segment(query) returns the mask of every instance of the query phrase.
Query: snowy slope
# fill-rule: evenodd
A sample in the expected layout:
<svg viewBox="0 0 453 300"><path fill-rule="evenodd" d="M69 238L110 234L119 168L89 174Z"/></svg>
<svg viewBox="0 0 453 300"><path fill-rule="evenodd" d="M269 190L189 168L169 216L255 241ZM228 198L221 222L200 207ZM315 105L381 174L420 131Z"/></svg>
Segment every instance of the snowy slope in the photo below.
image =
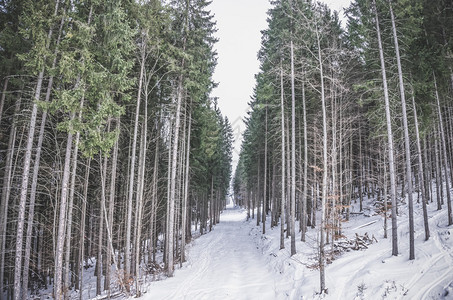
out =
<svg viewBox="0 0 453 300"><path fill-rule="evenodd" d="M378 215L367 217L363 215L354 216L349 222L343 223L343 234L351 239L355 237L355 233L361 235L373 232L379 243L370 244L369 249L349 252L343 254L326 267L326 284L328 288L328 294L322 297L316 293L319 291L319 271L306 267L315 264L316 254L316 238L319 233L316 229L310 229L306 243L298 242L297 247L298 252L294 257L290 257L289 250L279 250L279 229L273 229L263 240L257 228L255 241L266 251L268 264L276 271L283 270L288 282L294 282L288 290L288 299L453 299L453 227L447 227L447 215L445 210L438 212L435 205L428 206L431 237L428 241L424 241L424 233L422 211L421 205L415 204L416 242L416 260L409 261L409 245L407 213L406 205L401 206L398 221L399 256L395 257L391 255L391 233L389 228L388 233L389 239L383 239L383 218ZM290 247L289 238L286 242L286 249ZM332 246L326 245L328 251Z"/></svg>
<svg viewBox="0 0 453 300"><path fill-rule="evenodd" d="M424 241L423 221L420 204L415 204L416 242L416 260L408 261L408 225L405 205L400 206L398 238L400 256L391 256L391 239L383 239L383 218L378 215L355 215L349 222L343 223L343 234L352 239L357 234L374 233L378 241L365 250L347 252L336 258L326 269L327 295L319 296L319 271L313 268L316 261L317 237L319 233L317 229L309 229L306 243L297 242L297 255L289 257L290 240L286 239L286 249L279 250L279 228L268 229L266 235L261 235L261 227L257 227L255 220L246 221L246 211L236 208L229 208L221 215L221 223L211 232L195 240L188 251L188 261L182 268L177 270L174 277L165 280L147 283L147 291L143 299L321 299L453 299L453 228L447 226L446 209L438 213L434 204L429 206L431 237L429 241ZM367 210L372 211L371 202ZM326 245L328 251L332 246Z"/></svg>

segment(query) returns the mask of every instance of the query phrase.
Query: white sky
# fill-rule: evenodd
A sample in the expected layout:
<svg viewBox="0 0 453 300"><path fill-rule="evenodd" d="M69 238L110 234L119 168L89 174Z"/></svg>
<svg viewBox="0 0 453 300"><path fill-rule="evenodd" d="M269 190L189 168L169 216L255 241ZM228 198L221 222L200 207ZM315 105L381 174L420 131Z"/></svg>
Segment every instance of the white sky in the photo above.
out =
<svg viewBox="0 0 453 300"><path fill-rule="evenodd" d="M218 30L216 34L219 40L215 47L218 53L218 63L213 77L214 81L219 83L219 87L214 90L212 95L219 98L219 106L223 114L228 117L233 128L235 140L233 159L233 171L236 166L240 149L242 133L245 127L242 119L246 114L255 83L254 75L259 72L259 63L257 59L257 53L260 49L261 37L260 31L267 28L266 13L270 7L269 0L213 0L210 8L215 17ZM324 0L333 10L338 10L349 5L350 0Z"/></svg>

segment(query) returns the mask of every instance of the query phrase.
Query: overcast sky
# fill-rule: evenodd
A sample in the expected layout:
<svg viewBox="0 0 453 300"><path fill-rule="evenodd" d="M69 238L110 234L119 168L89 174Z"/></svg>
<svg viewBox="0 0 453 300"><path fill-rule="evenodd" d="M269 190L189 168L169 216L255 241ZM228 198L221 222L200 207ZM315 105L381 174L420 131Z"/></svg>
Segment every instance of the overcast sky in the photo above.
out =
<svg viewBox="0 0 453 300"><path fill-rule="evenodd" d="M214 80L220 84L214 91L212 95L219 98L219 106L223 114L228 117L233 128L235 140L235 148L233 158L233 166L236 166L241 143L241 135L245 127L242 119L246 114L255 83L254 75L259 72L259 63L257 59L257 53L260 48L261 38L261 30L267 28L267 12L270 7L269 0L213 0L210 8L215 17L218 31L215 35L220 39L215 48L218 54L218 63L214 75ZM339 10L349 5L350 0L324 0L332 9Z"/></svg>

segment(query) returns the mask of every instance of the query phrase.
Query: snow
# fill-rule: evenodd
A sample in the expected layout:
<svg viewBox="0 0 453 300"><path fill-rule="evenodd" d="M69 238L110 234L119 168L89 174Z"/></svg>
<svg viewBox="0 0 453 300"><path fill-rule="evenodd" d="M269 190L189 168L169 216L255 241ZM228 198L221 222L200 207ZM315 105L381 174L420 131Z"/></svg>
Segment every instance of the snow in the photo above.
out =
<svg viewBox="0 0 453 300"><path fill-rule="evenodd" d="M187 264L181 269L175 271L174 277L161 281L154 282L149 285L147 295L142 299L253 299L259 294L261 299L276 299L276 292L278 288L276 284L276 276L270 272L262 253L250 235L254 229L249 223L244 221L247 213L242 209L229 207L221 216L221 223L217 225L213 231L196 239L190 249Z"/></svg>
<svg viewBox="0 0 453 300"><path fill-rule="evenodd" d="M391 256L391 225L389 220L388 239L383 238L383 217L374 213L373 200L365 200L364 208L368 213L351 215L351 221L342 223L343 235L352 240L356 234L373 234L379 243L374 243L364 250L346 252L335 258L326 268L326 283L328 294L319 295L319 271L316 266L319 230L309 228L306 242L297 241L297 255L290 256L290 238L285 239L285 249L279 249L280 227L270 228L267 220L267 231L265 235L261 234L261 226L256 226L256 220L246 221L246 210L230 206L221 215L220 224L216 225L213 231L194 240L188 250L188 262L174 272L174 277L163 280L146 283L144 300L159 299L257 299L340 299L453 299L453 226L447 226L447 208L437 212L435 204L428 205L428 211L431 236L428 241L424 241L424 230L421 204L414 203L415 213L416 260L409 260L409 247L407 207L404 203L399 207L398 226L398 236L399 256ZM326 251L330 250L332 245L326 245ZM356 213L359 207L354 206ZM298 241L301 235L297 234Z"/></svg>

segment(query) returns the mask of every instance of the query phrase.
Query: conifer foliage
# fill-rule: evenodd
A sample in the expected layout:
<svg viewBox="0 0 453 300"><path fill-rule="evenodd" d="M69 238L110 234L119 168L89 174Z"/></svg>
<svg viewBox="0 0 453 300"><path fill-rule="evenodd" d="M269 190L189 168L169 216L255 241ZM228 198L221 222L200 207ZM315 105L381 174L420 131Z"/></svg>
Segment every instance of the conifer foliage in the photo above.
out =
<svg viewBox="0 0 453 300"><path fill-rule="evenodd" d="M221 114L214 99L209 96L215 84L211 79L216 63L216 55L213 49L215 25L206 0L168 1L20 1L0 1L0 75L1 87L0 120L1 213L0 222L0 299L26 299L38 290L51 288L54 299L64 299L79 294L81 299L88 287L84 286L87 269L95 267L96 295L111 295L121 293L140 296L144 279L159 274L172 276L175 266L185 260L185 244L190 241L194 226L203 233L218 222L229 191L233 139L231 124Z"/></svg>

